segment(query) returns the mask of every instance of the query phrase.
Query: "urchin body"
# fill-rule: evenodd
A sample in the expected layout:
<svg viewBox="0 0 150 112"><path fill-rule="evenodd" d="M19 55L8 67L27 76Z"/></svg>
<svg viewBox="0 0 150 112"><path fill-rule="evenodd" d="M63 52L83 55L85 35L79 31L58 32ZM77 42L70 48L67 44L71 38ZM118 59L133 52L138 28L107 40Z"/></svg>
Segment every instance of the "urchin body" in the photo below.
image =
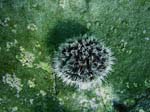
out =
<svg viewBox="0 0 150 112"><path fill-rule="evenodd" d="M85 84L90 84L95 81L99 79L99 81L102 81L109 71L111 71L111 67L113 63L113 58L110 49L106 48L103 43L98 40L95 37L91 36L85 35L83 36L76 38L78 39L73 39L69 40L65 43L60 45L59 50L55 53L54 58L54 63L53 65L55 73L65 82L65 83L73 85L72 84L79 86L85 86Z"/></svg>

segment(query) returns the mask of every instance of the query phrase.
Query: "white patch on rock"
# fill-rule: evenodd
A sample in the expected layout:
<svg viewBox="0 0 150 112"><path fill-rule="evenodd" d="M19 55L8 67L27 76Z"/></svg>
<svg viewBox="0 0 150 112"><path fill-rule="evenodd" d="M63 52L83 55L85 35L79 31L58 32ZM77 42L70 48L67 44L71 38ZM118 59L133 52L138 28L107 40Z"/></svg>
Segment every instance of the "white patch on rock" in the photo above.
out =
<svg viewBox="0 0 150 112"><path fill-rule="evenodd" d="M43 96L45 96L47 94L44 90L40 90L40 94Z"/></svg>
<svg viewBox="0 0 150 112"><path fill-rule="evenodd" d="M34 54L28 51L26 51L21 45L20 50L21 52L19 56L17 54L16 58L21 62L22 66L26 66L30 68L31 68L35 65L33 64L35 59L35 58Z"/></svg>
<svg viewBox="0 0 150 112"><path fill-rule="evenodd" d="M150 37L145 37L145 40L148 41L150 40Z"/></svg>
<svg viewBox="0 0 150 112"><path fill-rule="evenodd" d="M66 0L59 0L59 6L63 8L64 9L66 5Z"/></svg>
<svg viewBox="0 0 150 112"><path fill-rule="evenodd" d="M38 28L37 28L36 24L32 23L31 23L27 25L27 29L31 31L37 31Z"/></svg>
<svg viewBox="0 0 150 112"><path fill-rule="evenodd" d="M0 19L0 25L4 27L8 27L9 25L10 17L7 17L3 20Z"/></svg>
<svg viewBox="0 0 150 112"><path fill-rule="evenodd" d="M18 43L18 42L15 38L14 41L10 42L6 42L6 51L10 51L11 48L16 46Z"/></svg>
<svg viewBox="0 0 150 112"><path fill-rule="evenodd" d="M29 101L32 106L34 99L30 99Z"/></svg>
<svg viewBox="0 0 150 112"><path fill-rule="evenodd" d="M18 107L16 106L14 107L12 107L11 112L17 112L18 111Z"/></svg>
<svg viewBox="0 0 150 112"><path fill-rule="evenodd" d="M34 88L35 86L34 79L32 80L28 80L28 85L30 88Z"/></svg>
<svg viewBox="0 0 150 112"><path fill-rule="evenodd" d="M11 74L6 73L2 78L2 82L5 84L8 84L11 88L15 88L17 90L17 94L19 94L19 93L22 89L23 85L21 83L21 79L19 78L14 74L13 75Z"/></svg>

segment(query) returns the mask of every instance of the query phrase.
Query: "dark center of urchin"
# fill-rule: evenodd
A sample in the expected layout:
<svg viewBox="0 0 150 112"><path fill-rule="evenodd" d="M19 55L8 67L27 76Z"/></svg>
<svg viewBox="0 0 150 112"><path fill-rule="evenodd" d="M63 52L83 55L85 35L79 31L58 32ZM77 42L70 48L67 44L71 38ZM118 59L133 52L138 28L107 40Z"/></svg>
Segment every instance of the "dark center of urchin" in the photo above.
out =
<svg viewBox="0 0 150 112"><path fill-rule="evenodd" d="M60 64L59 69L62 74L63 75L73 81L79 80L84 82L86 81L90 81L96 78L96 76L98 76L102 75L102 72L106 69L107 65L108 55L107 49L105 49L102 43L101 43L96 39L86 38L82 38L84 39L73 40L75 41L71 40L69 41L62 46L61 46L60 50L58 54L58 60Z"/></svg>

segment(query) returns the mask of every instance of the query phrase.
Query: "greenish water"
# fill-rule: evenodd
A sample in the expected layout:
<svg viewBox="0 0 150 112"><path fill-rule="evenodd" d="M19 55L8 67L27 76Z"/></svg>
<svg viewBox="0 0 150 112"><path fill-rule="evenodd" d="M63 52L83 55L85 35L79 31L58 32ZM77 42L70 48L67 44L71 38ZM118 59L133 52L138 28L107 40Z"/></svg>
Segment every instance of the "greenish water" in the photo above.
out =
<svg viewBox="0 0 150 112"><path fill-rule="evenodd" d="M114 112L111 100L115 98L130 105L135 102L134 97L149 88L150 88L150 68L149 70L150 62L150 0L72 0L0 0L0 112ZM85 33L92 34L103 41L113 52L116 59L115 64L113 67L113 72L110 73L102 87L93 88L91 91L85 90L79 90L74 87L65 84L53 74L52 67L52 58L55 50L57 50L58 46L66 40ZM148 108L139 108L136 112L149 112ZM102 94L98 96L97 92Z"/></svg>

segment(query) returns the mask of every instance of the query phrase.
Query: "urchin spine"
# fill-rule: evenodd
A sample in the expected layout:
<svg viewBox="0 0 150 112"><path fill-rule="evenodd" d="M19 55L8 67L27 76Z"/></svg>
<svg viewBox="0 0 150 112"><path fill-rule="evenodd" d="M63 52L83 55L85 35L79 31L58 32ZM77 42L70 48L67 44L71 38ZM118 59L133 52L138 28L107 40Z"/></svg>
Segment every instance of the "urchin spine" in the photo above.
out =
<svg viewBox="0 0 150 112"><path fill-rule="evenodd" d="M114 58L113 57L110 49L104 46L104 44L93 36L85 35L83 36L81 36L76 39L70 39L64 43L60 45L59 49L55 54L54 60L54 64L53 66L56 73L62 80L68 84L73 84L77 85L85 83L89 83L97 79L104 80L104 77L111 71Z"/></svg>

